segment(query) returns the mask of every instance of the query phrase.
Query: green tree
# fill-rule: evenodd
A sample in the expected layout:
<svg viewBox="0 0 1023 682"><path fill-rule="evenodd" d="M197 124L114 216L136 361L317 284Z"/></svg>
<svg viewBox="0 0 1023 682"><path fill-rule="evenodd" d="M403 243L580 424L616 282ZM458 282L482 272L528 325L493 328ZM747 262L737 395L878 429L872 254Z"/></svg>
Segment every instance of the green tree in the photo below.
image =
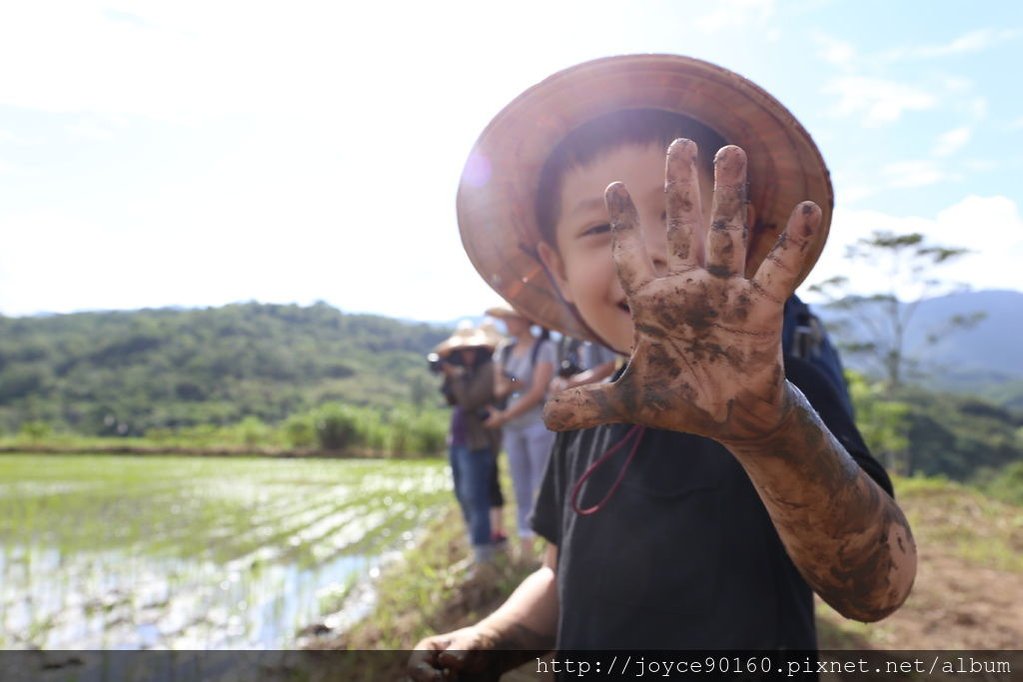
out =
<svg viewBox="0 0 1023 682"><path fill-rule="evenodd" d="M240 421L234 428L235 433L237 438L246 446L266 446L271 439L271 429L256 416L250 415Z"/></svg>
<svg viewBox="0 0 1023 682"><path fill-rule="evenodd" d="M323 406L317 411L314 422L317 442L321 449L331 451L339 451L351 446L357 444L358 428L358 414L344 405L332 403Z"/></svg>
<svg viewBox="0 0 1023 682"><path fill-rule="evenodd" d="M809 289L824 296L826 307L838 313L838 320L832 324L839 345L845 353L863 358L883 380L889 394L898 390L910 375L921 376L923 368L918 354L907 348L907 332L920 303L930 297L964 289L959 285L934 276L934 269L970 252L966 249L930 244L921 233L896 234L886 231L876 231L870 236L861 239L847 249L847 257L879 272L880 292L868 295L854 293L850 279L837 275ZM984 313L951 316L938 327L926 330L925 345L933 345L949 334L972 327L984 319Z"/></svg>
<svg viewBox="0 0 1023 682"><path fill-rule="evenodd" d="M44 422L36 421L29 421L22 423L18 431L18 436L33 442L45 439L51 435L52 431L50 425Z"/></svg>
<svg viewBox="0 0 1023 682"><path fill-rule="evenodd" d="M876 382L872 383L861 374L849 371L846 376L857 419L857 425L868 447L884 464L888 470L908 475L912 467L909 458L909 422L910 406L904 402L885 399L882 385Z"/></svg>
<svg viewBox="0 0 1023 682"><path fill-rule="evenodd" d="M109 436L136 436L157 428L177 432L203 423L226 428L250 415L274 430L290 415L300 414L317 405L333 401L385 411L419 397L424 405L432 390L424 355L451 332L447 329L368 315L345 314L323 302L310 307L244 303L205 309L151 309L127 312L98 312L23 318L0 317L0 426L13 433L26 421L47 421L57 432ZM263 435L253 422L236 434L242 442L263 443Z"/></svg>
<svg viewBox="0 0 1023 682"><path fill-rule="evenodd" d="M288 418L283 427L285 439L289 446L296 448L307 448L313 446L316 442L316 434L315 421L308 415L294 415Z"/></svg>

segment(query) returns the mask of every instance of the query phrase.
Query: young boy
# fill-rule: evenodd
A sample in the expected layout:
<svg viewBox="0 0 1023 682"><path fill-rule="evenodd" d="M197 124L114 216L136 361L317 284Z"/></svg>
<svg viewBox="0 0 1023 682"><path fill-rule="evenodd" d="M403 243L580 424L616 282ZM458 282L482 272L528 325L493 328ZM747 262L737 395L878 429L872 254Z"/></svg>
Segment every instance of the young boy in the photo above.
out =
<svg viewBox="0 0 1023 682"><path fill-rule="evenodd" d="M907 522L892 498L889 479L872 459L832 385L810 363L782 355L782 307L820 255L831 215L831 189L826 168L809 136L776 99L736 74L698 60L666 55L640 55L592 61L553 75L509 104L482 134L466 167L458 197L459 224L470 259L489 283L518 309L553 329L602 343L630 358L615 382L570 389L552 396L545 409L546 423L559 434L533 517L534 529L551 543L543 567L527 578L497 611L474 626L425 639L408 663L415 680L447 679L448 671L495 674L545 650L654 649L815 649L812 590L847 617L868 621L884 618L906 599L915 576L916 550Z"/></svg>

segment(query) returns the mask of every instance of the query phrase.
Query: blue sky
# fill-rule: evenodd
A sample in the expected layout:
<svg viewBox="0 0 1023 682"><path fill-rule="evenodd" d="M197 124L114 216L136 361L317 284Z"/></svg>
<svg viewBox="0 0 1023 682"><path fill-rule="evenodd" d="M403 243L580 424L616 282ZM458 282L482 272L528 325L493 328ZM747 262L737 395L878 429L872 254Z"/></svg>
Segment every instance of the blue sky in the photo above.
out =
<svg viewBox="0 0 1023 682"><path fill-rule="evenodd" d="M559 69L590 58L632 52L677 52L716 62L761 84L792 110L817 141L832 172L837 198L831 240L809 283L841 271L868 292L879 276L843 261L844 245L876 229L925 231L934 241L976 251L939 273L977 288L1023 289L1023 98L1017 83L1023 59L1023 5L1011 3L719 0L715 2L370 2L72 2L3 3L0 16L0 314L211 305L250 300L305 304L322 299L344 310L434 321L474 315L497 300L471 267L460 246L454 215L454 193L468 149L492 116L521 90Z"/></svg>

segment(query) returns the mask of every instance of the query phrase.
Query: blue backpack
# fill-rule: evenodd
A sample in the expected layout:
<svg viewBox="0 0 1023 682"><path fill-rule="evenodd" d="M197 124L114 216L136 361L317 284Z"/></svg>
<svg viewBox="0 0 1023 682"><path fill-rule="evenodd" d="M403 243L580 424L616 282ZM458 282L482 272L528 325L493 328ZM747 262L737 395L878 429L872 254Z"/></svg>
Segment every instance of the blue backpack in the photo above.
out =
<svg viewBox="0 0 1023 682"><path fill-rule="evenodd" d="M808 362L820 370L836 390L842 405L851 418L854 414L852 403L844 376L843 367L838 352L831 342L822 321L810 310L809 306L793 294L784 305L782 341L784 355L799 358Z"/></svg>

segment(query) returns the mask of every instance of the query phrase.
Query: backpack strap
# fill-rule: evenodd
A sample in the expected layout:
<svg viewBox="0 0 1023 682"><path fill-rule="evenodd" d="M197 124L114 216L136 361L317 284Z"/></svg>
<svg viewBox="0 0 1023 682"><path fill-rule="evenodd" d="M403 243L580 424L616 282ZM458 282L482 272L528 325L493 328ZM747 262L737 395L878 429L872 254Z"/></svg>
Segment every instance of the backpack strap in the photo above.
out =
<svg viewBox="0 0 1023 682"><path fill-rule="evenodd" d="M535 369L538 354L545 339L541 338L538 338L534 340L531 350L530 359L530 365L531 369Z"/></svg>
<svg viewBox="0 0 1023 682"><path fill-rule="evenodd" d="M501 350L500 363L502 369L506 368L516 341L512 340L507 344L503 346Z"/></svg>
<svg viewBox="0 0 1023 682"><path fill-rule="evenodd" d="M532 344L530 356L530 367L535 368L539 352L545 339L541 338L536 338ZM500 358L500 363L502 368L506 367L511 355L512 351L516 344L516 340L513 340L502 348Z"/></svg>
<svg viewBox="0 0 1023 682"><path fill-rule="evenodd" d="M782 334L783 352L786 356L799 358L811 364L821 371L836 390L843 408L851 417L853 413L852 404L845 378L840 356L830 340L825 327L819 318L810 310L809 306L794 295L786 301L783 314L783 330Z"/></svg>

